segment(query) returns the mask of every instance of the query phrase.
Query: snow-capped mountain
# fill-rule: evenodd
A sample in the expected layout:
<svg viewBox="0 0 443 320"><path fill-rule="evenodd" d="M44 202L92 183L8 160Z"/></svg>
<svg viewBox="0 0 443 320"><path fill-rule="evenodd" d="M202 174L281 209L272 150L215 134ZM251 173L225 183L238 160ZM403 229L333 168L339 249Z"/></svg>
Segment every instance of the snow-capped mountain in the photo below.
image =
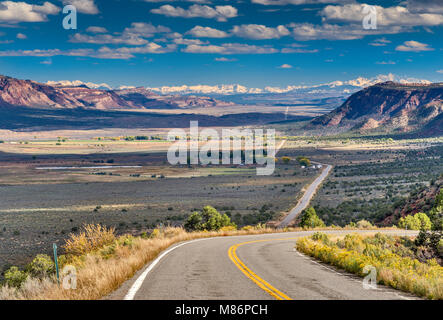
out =
<svg viewBox="0 0 443 320"><path fill-rule="evenodd" d="M153 92L165 95L175 94L184 95L229 95L272 94L301 93L310 94L333 94L329 96L340 95L349 95L363 88L388 81L393 81L405 84L410 83L429 84L430 81L419 79L398 77L392 74L386 74L371 78L359 77L355 79L344 81L339 80L315 85L290 85L283 87L266 86L262 88L248 87L243 85L237 84L207 85L189 85L167 86L154 87L146 86L145 88ZM72 81L65 80L61 81L48 81L47 84L54 86L79 86L83 85L92 89L119 90L132 89L136 87L123 85L117 88L113 88L109 85L105 83L97 84L90 82L83 82L79 80Z"/></svg>

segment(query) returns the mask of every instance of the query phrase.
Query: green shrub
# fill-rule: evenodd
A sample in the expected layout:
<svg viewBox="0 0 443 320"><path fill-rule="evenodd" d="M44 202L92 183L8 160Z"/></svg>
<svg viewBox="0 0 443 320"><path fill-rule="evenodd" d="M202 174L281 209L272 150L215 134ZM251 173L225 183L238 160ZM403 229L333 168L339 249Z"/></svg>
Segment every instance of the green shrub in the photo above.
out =
<svg viewBox="0 0 443 320"><path fill-rule="evenodd" d="M430 218L424 213L418 213L414 215L409 215L405 217L400 218L398 225L401 228L411 230L429 230L432 228L432 224Z"/></svg>
<svg viewBox="0 0 443 320"><path fill-rule="evenodd" d="M204 207L202 212L197 211L192 213L185 222L184 226L187 231L199 231L203 230L214 231L220 230L221 228L230 226L237 227L226 214L221 215L216 209L210 206Z"/></svg>
<svg viewBox="0 0 443 320"><path fill-rule="evenodd" d="M365 220L361 220L357 222L356 227L360 229L371 228L373 228L373 226L369 221Z"/></svg>
<svg viewBox="0 0 443 320"><path fill-rule="evenodd" d="M312 228L319 227L325 227L325 225L323 221L318 217L314 208L310 207L311 208L306 209L303 213L300 224L300 227Z"/></svg>
<svg viewBox="0 0 443 320"><path fill-rule="evenodd" d="M329 242L329 238L327 234L320 232L316 232L310 237L315 241L320 241L325 244L328 244Z"/></svg>
<svg viewBox="0 0 443 320"><path fill-rule="evenodd" d="M14 287L19 288L25 282L28 277L27 273L18 269L18 267L14 266L13 266L5 272L4 276L6 284L10 286L10 287Z"/></svg>
<svg viewBox="0 0 443 320"><path fill-rule="evenodd" d="M438 244L437 247L438 252L441 258L442 256L443 258L443 239L441 239Z"/></svg>
<svg viewBox="0 0 443 320"><path fill-rule="evenodd" d="M55 267L54 263L51 258L47 255L43 254L38 254L31 263L27 265L26 270L29 274L33 276L33 277L42 278L52 275L55 271Z"/></svg>

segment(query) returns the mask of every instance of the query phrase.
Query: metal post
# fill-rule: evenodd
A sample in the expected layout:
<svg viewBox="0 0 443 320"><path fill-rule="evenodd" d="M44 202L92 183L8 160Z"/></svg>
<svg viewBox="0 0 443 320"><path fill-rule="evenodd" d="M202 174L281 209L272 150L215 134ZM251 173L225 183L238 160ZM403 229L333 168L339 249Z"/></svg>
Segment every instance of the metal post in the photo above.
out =
<svg viewBox="0 0 443 320"><path fill-rule="evenodd" d="M56 275L58 284L60 284L59 273L58 261L57 254L57 246L54 242L53 246L54 258L54 259L56 271Z"/></svg>

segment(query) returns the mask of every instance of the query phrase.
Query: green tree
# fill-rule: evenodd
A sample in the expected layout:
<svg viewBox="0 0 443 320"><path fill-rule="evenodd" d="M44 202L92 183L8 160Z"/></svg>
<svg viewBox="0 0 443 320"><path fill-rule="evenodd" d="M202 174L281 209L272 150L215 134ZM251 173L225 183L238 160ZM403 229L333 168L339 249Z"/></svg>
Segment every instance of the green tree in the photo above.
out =
<svg viewBox="0 0 443 320"><path fill-rule="evenodd" d="M202 220L203 220L200 212L193 212L188 218L185 223L184 226L187 231L203 230L202 229Z"/></svg>
<svg viewBox="0 0 443 320"><path fill-rule="evenodd" d="M235 223L231 222L231 219L225 214L220 214L216 209L211 206L205 206L201 212L195 212L190 215L184 225L187 231L202 231L200 230L216 231L223 227L230 226L236 227Z"/></svg>
<svg viewBox="0 0 443 320"><path fill-rule="evenodd" d="M300 157L297 157L297 161L301 164L299 165L305 166L307 167L311 165L311 161L307 158L302 156L298 156Z"/></svg>
<svg viewBox="0 0 443 320"><path fill-rule="evenodd" d="M420 226L420 230L431 230L432 228L432 223L429 217L424 213L418 213L414 216L419 222Z"/></svg>
<svg viewBox="0 0 443 320"><path fill-rule="evenodd" d="M424 213L418 213L414 215L409 215L405 217L403 217L399 220L398 225L401 228L411 230L429 230L432 228L432 224L430 218Z"/></svg>
<svg viewBox="0 0 443 320"><path fill-rule="evenodd" d="M325 227L325 225L323 221L318 217L314 208L310 207L304 211L302 216L301 218L300 227L314 228L317 227Z"/></svg>
<svg viewBox="0 0 443 320"><path fill-rule="evenodd" d="M436 230L443 230L443 188L440 188L439 192L436 197L434 207L430 210L429 215L430 218L433 225L433 229Z"/></svg>

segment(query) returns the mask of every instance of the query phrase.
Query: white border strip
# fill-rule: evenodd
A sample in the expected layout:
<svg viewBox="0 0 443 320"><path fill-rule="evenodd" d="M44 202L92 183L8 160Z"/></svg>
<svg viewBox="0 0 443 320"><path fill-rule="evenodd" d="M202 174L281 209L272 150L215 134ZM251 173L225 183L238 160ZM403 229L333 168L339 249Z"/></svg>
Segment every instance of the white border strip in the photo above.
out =
<svg viewBox="0 0 443 320"><path fill-rule="evenodd" d="M134 300L134 298L140 288L148 275L153 269L160 261L163 258L168 254L174 250L182 246L192 243L205 240L212 239L210 238L205 238L201 239L198 239L182 243L171 248L165 251L152 262L149 266L137 279L128 291L128 292L124 298L124 300Z"/></svg>

